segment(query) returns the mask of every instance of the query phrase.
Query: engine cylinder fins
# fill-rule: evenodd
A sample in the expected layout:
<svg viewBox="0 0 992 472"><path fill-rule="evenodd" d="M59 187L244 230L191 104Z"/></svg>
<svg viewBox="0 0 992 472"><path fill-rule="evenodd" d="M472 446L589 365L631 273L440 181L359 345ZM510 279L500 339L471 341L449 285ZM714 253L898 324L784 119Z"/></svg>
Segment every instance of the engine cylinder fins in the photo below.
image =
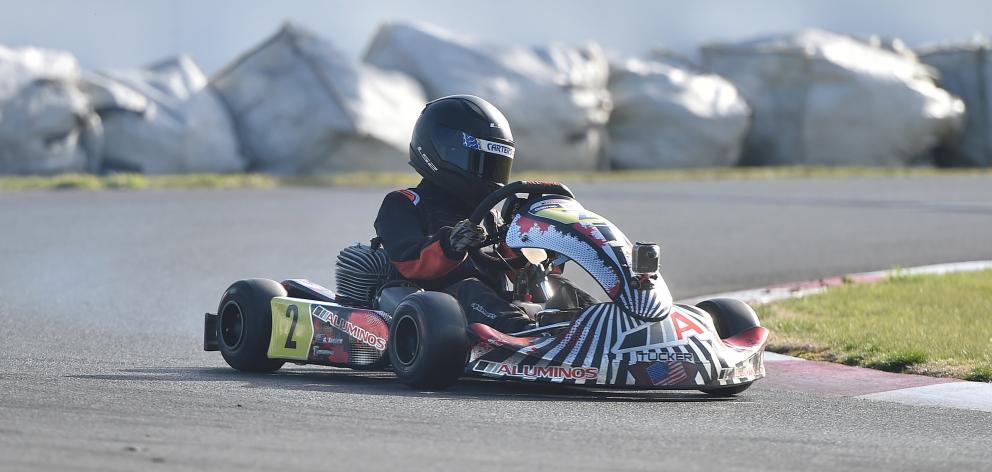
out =
<svg viewBox="0 0 992 472"><path fill-rule="evenodd" d="M398 277L385 251L361 244L355 244L342 250L337 257L335 273L337 298L339 302L362 308L371 308L379 289L388 281Z"/></svg>

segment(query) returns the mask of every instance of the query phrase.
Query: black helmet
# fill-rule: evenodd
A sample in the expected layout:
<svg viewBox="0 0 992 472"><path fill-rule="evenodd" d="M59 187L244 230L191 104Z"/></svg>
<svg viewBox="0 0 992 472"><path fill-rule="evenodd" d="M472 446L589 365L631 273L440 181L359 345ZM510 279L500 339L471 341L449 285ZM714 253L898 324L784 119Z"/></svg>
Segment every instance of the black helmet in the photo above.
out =
<svg viewBox="0 0 992 472"><path fill-rule="evenodd" d="M454 95L437 99L426 104L416 123L410 145L410 163L424 179L449 191L454 195L465 198L467 204L476 204L493 191L508 181L515 151L512 135L507 120L497 108L482 98L470 95Z"/></svg>

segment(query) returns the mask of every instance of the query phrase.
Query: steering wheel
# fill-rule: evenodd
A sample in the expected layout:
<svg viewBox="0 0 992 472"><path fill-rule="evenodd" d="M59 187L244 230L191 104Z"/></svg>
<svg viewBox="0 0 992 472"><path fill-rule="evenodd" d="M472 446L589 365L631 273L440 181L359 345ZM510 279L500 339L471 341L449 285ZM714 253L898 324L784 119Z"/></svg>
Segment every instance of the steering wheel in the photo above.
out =
<svg viewBox="0 0 992 472"><path fill-rule="evenodd" d="M488 237L485 246L498 243L508 223L508 212L513 206L512 202L520 198L516 194L528 194L527 199L533 198L545 195L558 195L573 198L574 194L563 184L556 182L545 182L517 181L505 185L495 191L480 202L470 215L469 221L479 226L499 201L507 200L509 204L504 206L503 213L504 220L503 225L495 229L494 235L496 239L491 241ZM507 263L502 258L485 254L478 248L474 248L469 251L470 257L478 264L485 266L501 266Z"/></svg>

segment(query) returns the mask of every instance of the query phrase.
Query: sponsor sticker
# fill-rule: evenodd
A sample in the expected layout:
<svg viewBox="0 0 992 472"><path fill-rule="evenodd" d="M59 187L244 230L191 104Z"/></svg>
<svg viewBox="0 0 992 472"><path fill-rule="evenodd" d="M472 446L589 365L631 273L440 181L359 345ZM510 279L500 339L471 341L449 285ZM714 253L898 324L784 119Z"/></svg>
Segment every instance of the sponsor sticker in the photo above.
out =
<svg viewBox="0 0 992 472"><path fill-rule="evenodd" d="M318 345L336 345L343 344L344 339L335 336L331 336L323 334L317 334L314 339L314 343Z"/></svg>
<svg viewBox="0 0 992 472"><path fill-rule="evenodd" d="M672 361L666 362L645 362L632 364L629 368L637 381L654 386L666 386L692 383L698 371L698 366L692 362Z"/></svg>
<svg viewBox="0 0 992 472"><path fill-rule="evenodd" d="M574 200L558 199L552 199L536 203L529 208L529 212L534 215L568 224L582 223L587 225L598 224L604 224L607 222L601 216L587 210Z"/></svg>
<svg viewBox="0 0 992 472"><path fill-rule="evenodd" d="M509 376L527 379L558 380L594 380L598 378L598 368L592 367L546 366L535 366L499 363L486 361L478 361L473 370L484 373Z"/></svg>
<svg viewBox="0 0 992 472"><path fill-rule="evenodd" d="M496 319L497 315L485 309L481 304L477 303L472 303L471 308L475 311L490 319Z"/></svg>
<svg viewBox="0 0 992 472"><path fill-rule="evenodd" d="M563 208L564 204L567 204L567 201L554 199L552 200L547 200L538 202L534 204L530 207L530 211L533 215L542 210L550 208Z"/></svg>
<svg viewBox="0 0 992 472"><path fill-rule="evenodd" d="M374 348L379 351L385 351L386 347L386 341L385 339L346 319L320 305L311 305L312 315L353 338Z"/></svg>
<svg viewBox="0 0 992 472"><path fill-rule="evenodd" d="M667 350L663 351L639 351L634 353L637 362L670 362L674 361L685 362L695 362L695 355L690 352L682 352L671 350Z"/></svg>
<svg viewBox="0 0 992 472"><path fill-rule="evenodd" d="M429 167L433 171L437 173L438 169L436 166L430 159L423 151L421 146L417 146L417 150L421 157Z"/></svg>
<svg viewBox="0 0 992 472"><path fill-rule="evenodd" d="M512 146L496 142L489 141L472 136L466 133L463 133L463 145L468 148L479 150L508 157L513 159L515 150Z"/></svg>
<svg viewBox="0 0 992 472"><path fill-rule="evenodd" d="M514 156L514 149L512 146L480 139L478 141L482 150L488 152L505 156L512 159Z"/></svg>
<svg viewBox="0 0 992 472"><path fill-rule="evenodd" d="M744 361L731 368L722 370L720 376L721 380L737 380L742 381L752 379L757 377L764 376L764 370L758 354L750 359Z"/></svg>
<svg viewBox="0 0 992 472"><path fill-rule="evenodd" d="M685 338L686 333L696 333L696 336L701 336L706 334L702 327L694 320L689 316L685 315L677 310L673 310L671 318L677 339L681 341Z"/></svg>

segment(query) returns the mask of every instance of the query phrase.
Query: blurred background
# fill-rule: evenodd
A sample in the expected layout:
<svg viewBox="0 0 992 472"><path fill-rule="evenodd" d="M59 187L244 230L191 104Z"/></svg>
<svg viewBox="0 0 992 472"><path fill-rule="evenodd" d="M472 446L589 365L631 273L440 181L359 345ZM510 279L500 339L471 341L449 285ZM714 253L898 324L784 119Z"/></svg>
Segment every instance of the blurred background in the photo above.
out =
<svg viewBox="0 0 992 472"><path fill-rule="evenodd" d="M3 0L0 21L0 42L8 46L34 46L71 51L84 67L96 69L138 66L182 53L189 54L207 74L215 72L277 29L286 20L293 20L327 38L353 58L360 58L380 23L401 19L428 22L457 33L496 43L540 44L556 40L574 42L595 40L608 50L637 55L661 46L692 55L701 43L734 40L813 27L851 35L877 35L900 38L915 47L935 42L969 39L973 34L992 32L988 3L982 0L930 1L876 0L868 2L856 0L765 0L757 2L711 1L621 1L610 7L593 0L549 1L504 0L499 3L445 0L414 2L387 0L366 2L315 0L276 2L260 0L93 0L50 0L34 2Z"/></svg>
<svg viewBox="0 0 992 472"><path fill-rule="evenodd" d="M349 282L336 283L336 259L343 248L370 241L383 196L420 178L407 164L411 129L427 101L449 94L478 94L508 116L515 142L514 178L562 180L587 208L608 218L632 240L661 243L664 279L676 300L779 284L807 288L843 282L845 298L775 307L761 322L785 334L775 349L886 369L984 379L992 377L989 281L917 282L899 269L900 296L885 284L859 295L846 282L876 279L845 274L964 261L963 267L988 267L992 252L992 61L990 0L500 0L0 0L0 470L275 470L312 468L315 462L356 470L515 470L542 464L542 470L988 470L990 413L870 401L878 392L886 402L911 389L929 405L939 396L988 411L988 390L934 390L805 362L768 362L769 375L738 401L708 400L694 393L548 389L468 381L445 393L408 390L388 373L288 365L275 375L243 375L203 348L204 318L234 280L257 277L279 280L303 277L344 294ZM602 300L607 296L594 278L570 263L565 275ZM719 453L699 456L700 444L718 444ZM563 437L583 438L581 449Z"/></svg>
<svg viewBox="0 0 992 472"><path fill-rule="evenodd" d="M890 1L618 2L608 6L590 1L421 2L112 0L23 2L3 0L0 9L0 174L33 174L138 172L148 174L268 172L278 174L330 174L351 171L404 171L406 148L413 121L425 101L452 93L473 93L491 100L508 115L518 142L518 170L602 170L773 165L986 167L990 164L988 42L980 35L992 29L986 1L921 2Z"/></svg>

